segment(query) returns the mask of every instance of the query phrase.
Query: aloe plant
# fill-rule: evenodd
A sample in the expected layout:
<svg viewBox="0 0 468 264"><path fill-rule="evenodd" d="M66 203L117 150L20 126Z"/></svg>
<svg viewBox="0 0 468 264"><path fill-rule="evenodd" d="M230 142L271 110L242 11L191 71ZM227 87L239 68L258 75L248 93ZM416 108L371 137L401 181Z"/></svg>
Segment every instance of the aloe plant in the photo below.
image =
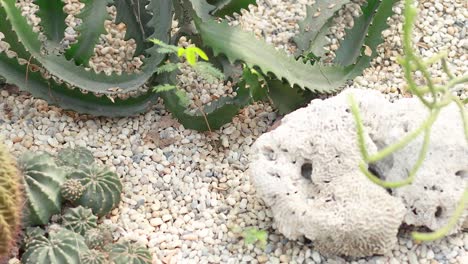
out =
<svg viewBox="0 0 468 264"><path fill-rule="evenodd" d="M163 98L167 107L179 121L188 128L199 130L216 129L228 122L244 107L253 101L270 99L284 113L306 104L316 93L331 93L339 90L346 81L359 75L377 53L376 48L381 41L380 32L387 27L386 20L392 13L392 6L397 0L370 0L362 7L363 15L356 20L355 27L349 30L340 50L333 65L325 65L320 61L325 43L325 37L336 12L347 0L319 1L308 9L308 16L301 24L301 35L294 39L298 46L297 58L291 57L237 27L230 27L226 22L216 23L216 18L234 14L250 4L254 4L254 0L148 0L82 1L84 8L78 16L85 22L77 28L79 35L76 43L64 50L60 49L65 26L62 0L35 1L40 11L36 14L42 20L40 25L47 40L39 41L39 36L28 24L13 0L0 0L0 31L5 36L3 40L11 44L7 53L5 45L0 45L0 74L5 77L7 82L13 83L37 97L45 99L64 108L95 115L116 116L131 115L147 111L159 95ZM193 112L188 110L188 98L182 90L168 90L155 93L149 88L165 83L176 85L175 73L157 73L163 62L170 57L165 53L157 52L159 47L146 40L157 39L167 44L174 44L184 35L211 54L215 63L222 66L225 75L230 76L235 62L241 62L244 69L256 70L257 84L252 78L252 74L245 70L236 88L237 96L222 98ZM108 76L85 69L100 34L104 32L104 21L107 17L106 6L114 4L117 10L116 22L127 24L126 39L134 39L137 45L135 55L145 55L144 65L140 73ZM173 14L181 26L179 32L171 38L170 33ZM373 52L362 55L364 46ZM250 87L263 87L253 91ZM286 95L289 100L281 100Z"/></svg>

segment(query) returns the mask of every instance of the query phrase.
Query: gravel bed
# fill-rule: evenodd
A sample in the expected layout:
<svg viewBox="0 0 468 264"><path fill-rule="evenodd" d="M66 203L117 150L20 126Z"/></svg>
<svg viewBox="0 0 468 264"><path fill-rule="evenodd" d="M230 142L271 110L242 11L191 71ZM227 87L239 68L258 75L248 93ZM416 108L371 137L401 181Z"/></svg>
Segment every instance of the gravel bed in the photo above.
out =
<svg viewBox="0 0 468 264"><path fill-rule="evenodd" d="M185 129L170 117L160 102L152 111L135 117L118 119L108 118L95 118L64 111L12 88L0 91L0 135L15 156L28 151L46 151L54 153L67 146L84 146L92 150L95 157L121 175L124 187L122 203L103 222L112 226L115 239L124 238L147 245L153 254L156 263L402 263L468 263L468 234L465 232L430 243L417 244L405 233L401 234L398 247L390 255L358 259L321 256L313 247L313 242L305 240L290 241L275 231L270 212L256 196L246 173L250 147L257 137L266 131L278 116L269 104L254 104L244 109L231 123L213 133L200 133ZM444 49L448 50L451 70L457 75L468 72L466 31L468 12L466 2L455 0L443 1L430 0L420 3L420 21L416 29L417 46L425 57ZM252 31L260 37L264 37L278 48L293 51L290 39L297 31L296 22L305 15L304 5L314 1L300 0L296 1L258 0L259 5L230 21ZM385 42L379 49L379 55L361 77L357 77L349 86L381 90L394 99L407 95L400 67L395 60L401 49L401 3L395 7L396 13L390 20L391 28L384 32ZM269 232L267 248L244 244L234 227L255 227ZM122 40L122 30L104 36L96 52L96 59L105 64L101 69L111 71L116 63L112 56L105 56L101 50L111 43ZM349 26L353 15L359 13L354 3L347 6L338 20ZM338 46L334 36L342 37L343 27L333 28L329 49L334 51ZM438 64L430 69L439 82L446 80ZM130 62L140 60L129 55L127 60L132 66L123 66L121 70L132 71L139 67ZM460 87L459 97L464 98L468 95L468 86ZM80 23L71 18L69 23ZM131 54L131 42L127 51ZM25 4L32 1L18 1Z"/></svg>

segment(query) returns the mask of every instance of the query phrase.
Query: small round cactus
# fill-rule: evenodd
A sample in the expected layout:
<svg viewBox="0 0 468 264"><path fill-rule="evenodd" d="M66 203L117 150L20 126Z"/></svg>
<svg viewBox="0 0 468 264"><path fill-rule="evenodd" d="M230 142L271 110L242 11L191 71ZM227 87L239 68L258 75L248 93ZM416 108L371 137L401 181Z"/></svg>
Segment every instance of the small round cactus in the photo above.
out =
<svg viewBox="0 0 468 264"><path fill-rule="evenodd" d="M48 237L43 235L37 236L29 243L26 245L26 249L22 256L22 263L27 264L50 263L73 264L80 264L80 253L82 254L89 250L86 245L82 236L76 233L63 228L49 232Z"/></svg>
<svg viewBox="0 0 468 264"><path fill-rule="evenodd" d="M19 229L21 221L20 213L22 209L23 196L20 189L20 177L13 159L6 150L4 146L0 143L0 262L2 262L2 258L6 257L14 244L19 233Z"/></svg>
<svg viewBox="0 0 468 264"><path fill-rule="evenodd" d="M98 228L94 228L87 231L85 235L85 241L87 245L90 249L100 249L104 248L104 246L112 242L112 234L110 230L110 229L105 226L99 226Z"/></svg>
<svg viewBox="0 0 468 264"><path fill-rule="evenodd" d="M107 254L103 252L94 249L90 249L92 250L87 251L80 255L81 263L82 264L110 264L109 260L107 258Z"/></svg>
<svg viewBox="0 0 468 264"><path fill-rule="evenodd" d="M110 246L109 253L110 260L117 264L152 264L152 259L151 254L146 247L143 247L135 243L132 243L128 241L123 241Z"/></svg>
<svg viewBox="0 0 468 264"><path fill-rule="evenodd" d="M62 197L60 193L60 186L66 181L66 174L65 170L57 166L53 157L47 154L43 153L36 154L28 153L21 158L19 163L23 173L24 178L25 192L27 199L26 215L24 220L30 225L42 225L47 224L52 215L60 213L62 202Z"/></svg>
<svg viewBox="0 0 468 264"><path fill-rule="evenodd" d="M78 179L69 179L62 184L61 189L61 194L64 199L73 202L79 199L84 192L85 188Z"/></svg>
<svg viewBox="0 0 468 264"><path fill-rule="evenodd" d="M94 159L93 155L87 148L81 147L78 147L74 148L65 148L58 152L57 157L57 164L60 166L64 166L72 168L77 168L83 165L85 166L89 166L89 165L94 163Z"/></svg>
<svg viewBox="0 0 468 264"><path fill-rule="evenodd" d="M93 164L87 167L83 166L69 174L69 178L79 180L81 184L85 187L85 191L79 199L74 202L77 204L92 209L95 214L100 217L109 213L112 209L118 205L121 199L122 184L117 174L111 171L107 167L99 166L97 164Z"/></svg>
<svg viewBox="0 0 468 264"><path fill-rule="evenodd" d="M89 230L97 227L97 217L93 214L91 209L86 208L79 206L75 208L68 208L65 212L62 218L63 226L68 229L83 235Z"/></svg>

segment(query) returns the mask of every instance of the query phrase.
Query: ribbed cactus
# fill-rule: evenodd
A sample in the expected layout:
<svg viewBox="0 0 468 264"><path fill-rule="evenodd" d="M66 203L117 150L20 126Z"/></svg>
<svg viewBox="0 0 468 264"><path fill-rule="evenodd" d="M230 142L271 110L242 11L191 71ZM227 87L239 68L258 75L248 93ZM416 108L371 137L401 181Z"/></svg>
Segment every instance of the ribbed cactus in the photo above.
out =
<svg viewBox="0 0 468 264"><path fill-rule="evenodd" d="M57 263L64 264L81 264L80 259L80 254L83 254L89 250L86 245L82 236L69 230L63 228L53 232L49 232L48 237L44 236L38 236L26 245L26 249L22 257L22 264L53 264Z"/></svg>
<svg viewBox="0 0 468 264"><path fill-rule="evenodd" d="M68 229L80 234L84 236L86 232L92 229L97 227L97 217L93 214L91 209L86 208L79 206L75 208L68 208L65 212L62 218L63 226Z"/></svg>
<svg viewBox="0 0 468 264"><path fill-rule="evenodd" d="M65 170L57 166L53 157L47 154L40 153L42 154L25 154L20 160L20 164L24 177L25 191L27 199L27 207L25 221L31 225L42 225L47 223L52 215L60 213L61 209L62 199L60 192L60 186L64 183L66 175Z"/></svg>
<svg viewBox="0 0 468 264"><path fill-rule="evenodd" d="M77 179L85 187L85 191L79 199L74 203L92 209L94 214L100 217L109 213L112 209L118 205L121 199L122 184L117 174L111 171L106 167L100 166L96 164L92 164L91 166L84 167L84 166L68 175L70 179Z"/></svg>
<svg viewBox="0 0 468 264"><path fill-rule="evenodd" d="M109 257L111 261L112 261L116 264L152 264L152 258L150 253L146 247L143 247L136 244L125 241L126 242L121 242L114 244L110 247L109 253Z"/></svg>
<svg viewBox="0 0 468 264"><path fill-rule="evenodd" d="M23 249L24 250L27 244L31 243L35 238L42 236L44 236L46 232L41 228L39 227L27 227L24 232L23 235L21 242L21 249Z"/></svg>
<svg viewBox="0 0 468 264"><path fill-rule="evenodd" d="M109 264L112 263L108 260L107 253L103 252L94 249L90 249L92 250L87 251L80 255L81 260L81 264Z"/></svg>
<svg viewBox="0 0 468 264"><path fill-rule="evenodd" d="M85 242L90 249L100 249L112 242L112 235L109 229L108 228L99 226L98 228L94 228L87 231L84 237L85 237Z"/></svg>
<svg viewBox="0 0 468 264"><path fill-rule="evenodd" d="M57 157L57 164L60 166L64 166L73 168L77 168L82 165L89 166L89 165L94 163L94 159L93 155L89 149L82 147L77 147L75 148L65 148L58 152Z"/></svg>
<svg viewBox="0 0 468 264"><path fill-rule="evenodd" d="M20 215L23 200L20 188L20 178L13 159L2 144L0 144L0 264L3 258L7 257L13 245L15 244L21 222Z"/></svg>
<svg viewBox="0 0 468 264"><path fill-rule="evenodd" d="M75 179L65 180L64 184L62 184L61 189L61 194L64 199L73 202L79 199L84 192L85 191L85 187L83 186L79 180Z"/></svg>

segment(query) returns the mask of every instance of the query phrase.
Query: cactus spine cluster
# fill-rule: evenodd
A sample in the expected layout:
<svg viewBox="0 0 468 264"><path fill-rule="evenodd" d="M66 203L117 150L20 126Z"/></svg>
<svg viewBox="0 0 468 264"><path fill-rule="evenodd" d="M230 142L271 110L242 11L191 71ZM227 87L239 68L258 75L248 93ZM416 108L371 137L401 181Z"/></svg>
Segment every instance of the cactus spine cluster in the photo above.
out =
<svg viewBox="0 0 468 264"><path fill-rule="evenodd" d="M2 259L8 256L12 247L15 243L17 238L21 221L20 214L22 207L22 202L23 202L20 184L19 172L17 170L13 159L7 151L4 145L0 144L0 263Z"/></svg>
<svg viewBox="0 0 468 264"><path fill-rule="evenodd" d="M85 190L85 187L83 186L79 180L74 179L70 179L70 180L65 181L63 185L61 187L61 194L64 199L73 202L79 199Z"/></svg>

